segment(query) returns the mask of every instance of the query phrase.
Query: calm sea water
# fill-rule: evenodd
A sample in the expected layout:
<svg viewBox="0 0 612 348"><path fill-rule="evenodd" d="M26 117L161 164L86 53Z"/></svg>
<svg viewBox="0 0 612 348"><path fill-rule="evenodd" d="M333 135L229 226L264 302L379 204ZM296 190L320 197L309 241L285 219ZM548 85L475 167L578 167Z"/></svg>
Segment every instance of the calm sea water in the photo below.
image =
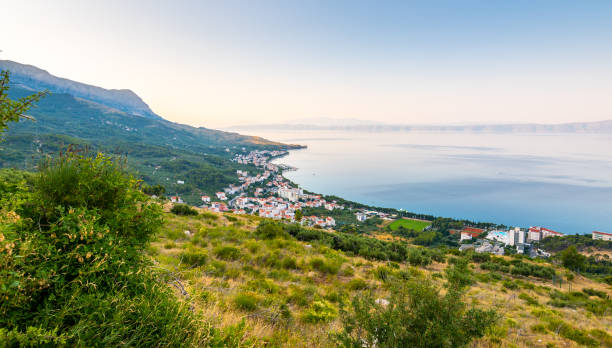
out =
<svg viewBox="0 0 612 348"><path fill-rule="evenodd" d="M306 189L321 193L337 195L352 200L378 206L400 208L413 212L522 226L541 225L566 233L589 233L594 230L612 231L612 135L590 134L495 134L411 132L367 133L328 131L295 131L291 132L257 133L271 140L308 145L308 149L292 151L290 155L277 161L300 168L293 172L287 172L286 176Z"/></svg>

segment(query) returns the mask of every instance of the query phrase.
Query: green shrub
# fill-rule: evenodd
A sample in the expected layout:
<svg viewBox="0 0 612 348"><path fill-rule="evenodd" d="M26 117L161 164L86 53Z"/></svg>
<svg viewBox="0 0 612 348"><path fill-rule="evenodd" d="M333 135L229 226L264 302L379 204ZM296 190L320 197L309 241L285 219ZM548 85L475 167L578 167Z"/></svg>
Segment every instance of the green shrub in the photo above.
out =
<svg viewBox="0 0 612 348"><path fill-rule="evenodd" d="M207 220L217 220L219 219L219 215L216 214L211 212L209 212L205 211L198 215L198 219L199 218Z"/></svg>
<svg viewBox="0 0 612 348"><path fill-rule="evenodd" d="M196 326L197 316L177 300L168 285L158 280L163 274L155 274L144 251L152 237L160 228L163 216L160 205L151 202L139 189L138 182L125 172L123 161L103 156L85 157L69 153L42 164L31 185L14 207L22 219L13 223L0 225L0 248L11 251L0 254L0 340L5 344L30 346L44 344L53 345L57 343L68 346L117 346L121 345L168 346L203 344L201 333Z"/></svg>
<svg viewBox="0 0 612 348"><path fill-rule="evenodd" d="M286 269L297 269L298 267L296 259L294 257L286 256L282 261L282 267Z"/></svg>
<svg viewBox="0 0 612 348"><path fill-rule="evenodd" d="M212 260L206 267L204 271L207 274L216 277L220 277L224 276L227 268L227 264L224 261Z"/></svg>
<svg viewBox="0 0 612 348"><path fill-rule="evenodd" d="M541 323L539 323L537 324L532 325L530 329L534 332L537 333L546 334L548 331L547 326Z"/></svg>
<svg viewBox="0 0 612 348"><path fill-rule="evenodd" d="M302 320L308 323L312 323L327 322L331 321L336 318L338 313L335 307L329 302L325 300L321 300L317 301L314 301L310 307L303 313Z"/></svg>
<svg viewBox="0 0 612 348"><path fill-rule="evenodd" d="M607 299L608 297L607 293L603 291L596 290L591 288L585 288L581 290L586 294L590 296L596 296L602 299Z"/></svg>
<svg viewBox="0 0 612 348"><path fill-rule="evenodd" d="M519 289L519 285L518 284L511 280L504 280L502 283L502 287L505 288L512 290L516 290Z"/></svg>
<svg viewBox="0 0 612 348"><path fill-rule="evenodd" d="M527 304L535 306L539 306L539 302L534 298L523 292L521 293L520 293L518 297L526 302Z"/></svg>
<svg viewBox="0 0 612 348"><path fill-rule="evenodd" d="M381 281L387 281L392 273L392 272L388 267L384 266L377 266L372 272L375 278Z"/></svg>
<svg viewBox="0 0 612 348"><path fill-rule="evenodd" d="M186 204L174 204L170 211L175 214L177 215L186 216L194 216L199 215L197 211Z"/></svg>
<svg viewBox="0 0 612 348"><path fill-rule="evenodd" d="M190 248L180 253L179 257L182 262L189 266L196 267L204 265L206 263L208 256L205 250L201 249L194 248Z"/></svg>
<svg viewBox="0 0 612 348"><path fill-rule="evenodd" d="M234 297L233 302L236 307L241 310L248 311L253 311L257 309L258 305L258 299L254 296L250 294L246 293L239 293Z"/></svg>
<svg viewBox="0 0 612 348"><path fill-rule="evenodd" d="M441 295L439 290L430 280L420 279L392 284L390 288L391 294L388 305L376 303L376 297L370 292L365 292L355 296L348 311L343 310L341 316L343 327L342 331L334 336L341 347L463 347L468 345L473 338L484 336L487 329L497 321L497 315L492 311L484 311L474 308L468 308L462 299L464 292L459 290L461 287L455 284L451 284L445 294Z"/></svg>
<svg viewBox="0 0 612 348"><path fill-rule="evenodd" d="M257 292L266 294L270 294L279 293L280 287L273 282L269 280L265 279L255 279L247 282L245 288Z"/></svg>
<svg viewBox="0 0 612 348"><path fill-rule="evenodd" d="M366 281L360 278L353 278L355 279L350 279L352 280L348 282L347 286L349 290L364 290L368 288L368 285Z"/></svg>
<svg viewBox="0 0 612 348"><path fill-rule="evenodd" d="M333 260L327 259L327 260L320 257L316 257L310 260L310 265L316 270L322 273L331 274L337 274L341 267L341 263L336 262Z"/></svg>
<svg viewBox="0 0 612 348"><path fill-rule="evenodd" d="M235 247L227 245L222 245L224 246L219 246L215 248L213 252L217 258L224 260L228 260L233 261L237 260L240 256L240 254L241 254L239 249Z"/></svg>
<svg viewBox="0 0 612 348"><path fill-rule="evenodd" d="M287 235L283 228L282 224L266 220L263 220L258 226L255 232L255 234L261 238L265 239L269 239L280 238L287 236Z"/></svg>

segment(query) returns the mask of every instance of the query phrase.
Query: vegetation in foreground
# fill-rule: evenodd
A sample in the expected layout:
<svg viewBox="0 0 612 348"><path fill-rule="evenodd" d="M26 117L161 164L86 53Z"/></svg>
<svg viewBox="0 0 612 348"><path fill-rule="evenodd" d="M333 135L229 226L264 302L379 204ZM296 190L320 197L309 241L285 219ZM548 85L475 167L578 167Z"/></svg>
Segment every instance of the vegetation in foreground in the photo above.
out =
<svg viewBox="0 0 612 348"><path fill-rule="evenodd" d="M124 161L103 156L85 157L70 153L43 163L36 174L4 169L0 174L0 342L4 346L234 346L450 347L527 346L612 346L610 331L612 307L609 287L568 270L583 271L586 258L571 247L558 255L565 268L519 257L502 257L412 246L402 239L387 241L346 232L332 232L276 223L255 217L202 212L186 206L167 206L163 213L160 202L143 195L140 184L126 172ZM2 121L13 121L23 110L2 109Z"/></svg>

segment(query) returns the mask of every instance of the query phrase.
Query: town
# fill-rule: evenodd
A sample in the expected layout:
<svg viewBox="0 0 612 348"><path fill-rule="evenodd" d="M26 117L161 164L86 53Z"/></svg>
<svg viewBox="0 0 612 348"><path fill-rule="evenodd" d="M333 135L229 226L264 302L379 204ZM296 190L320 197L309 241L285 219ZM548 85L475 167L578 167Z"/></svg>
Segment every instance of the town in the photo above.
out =
<svg viewBox="0 0 612 348"><path fill-rule="evenodd" d="M336 209L342 210L346 208L335 201L326 201L321 195L306 193L283 177L282 171L295 169L285 165L273 163L269 160L287 155L287 151L273 150L256 150L245 155L237 153L232 160L240 164L251 164L264 171L251 176L248 171L242 170L236 171L240 184L227 186L223 191L217 192L213 196L201 195L202 205L199 207L215 212L231 212L237 214L249 214L311 226L317 226L323 228L332 228L336 226L336 222L333 217L319 215L303 216L301 212L303 208L323 208L330 212ZM367 218L375 216L387 220L391 220L397 216L371 210L356 210L355 217L358 222L364 222ZM176 196L169 197L173 203L184 203L180 196Z"/></svg>

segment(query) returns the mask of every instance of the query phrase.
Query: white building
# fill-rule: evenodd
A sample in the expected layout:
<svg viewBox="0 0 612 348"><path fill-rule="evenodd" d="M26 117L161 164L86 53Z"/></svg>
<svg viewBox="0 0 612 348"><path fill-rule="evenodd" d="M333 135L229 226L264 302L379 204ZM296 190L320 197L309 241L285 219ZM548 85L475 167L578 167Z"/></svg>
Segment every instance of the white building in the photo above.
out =
<svg viewBox="0 0 612 348"><path fill-rule="evenodd" d="M201 200L205 203L210 203L211 200L209 196L207 196L203 195L202 197L201 195Z"/></svg>
<svg viewBox="0 0 612 348"><path fill-rule="evenodd" d="M184 203L182 199L178 196L171 196L170 199L172 203Z"/></svg>
<svg viewBox="0 0 612 348"><path fill-rule="evenodd" d="M181 184L181 185L186 183L182 180L177 180L177 184Z"/></svg>
<svg viewBox="0 0 612 348"><path fill-rule="evenodd" d="M609 233L597 231L593 231L592 235L592 239L595 240L601 240L612 241L612 233Z"/></svg>
<svg viewBox="0 0 612 348"><path fill-rule="evenodd" d="M227 198L224 192L217 192L216 195L218 199L223 200L227 200Z"/></svg>
<svg viewBox="0 0 612 348"><path fill-rule="evenodd" d="M303 190L298 188L292 188L282 187L278 189L278 196L286 199L290 201L294 202L298 201L300 196L303 194Z"/></svg>
<svg viewBox="0 0 612 348"><path fill-rule="evenodd" d="M520 244L524 244L525 240L524 232L520 230L520 228L519 227L515 227L515 228L508 231L507 238L507 244L513 246Z"/></svg>
<svg viewBox="0 0 612 348"><path fill-rule="evenodd" d="M367 217L364 213L360 212L356 212L358 213L355 213L356 218L358 222L364 222L367 218Z"/></svg>

